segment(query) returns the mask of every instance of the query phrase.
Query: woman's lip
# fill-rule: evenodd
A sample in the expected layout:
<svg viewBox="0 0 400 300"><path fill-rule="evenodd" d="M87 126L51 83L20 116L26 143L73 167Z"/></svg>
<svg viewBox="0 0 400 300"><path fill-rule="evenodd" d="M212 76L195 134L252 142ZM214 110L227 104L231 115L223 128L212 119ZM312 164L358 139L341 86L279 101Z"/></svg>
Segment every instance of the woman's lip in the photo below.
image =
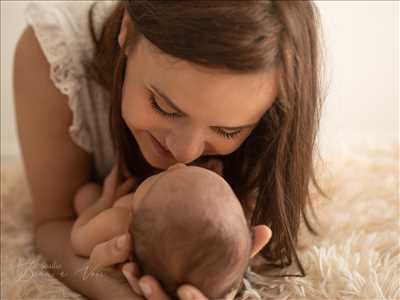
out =
<svg viewBox="0 0 400 300"><path fill-rule="evenodd" d="M169 152L169 150L167 150L165 146L155 138L155 139L163 150L165 150L165 152Z"/></svg>
<svg viewBox="0 0 400 300"><path fill-rule="evenodd" d="M164 147L155 137L150 134L153 140L157 145L160 149L161 150L163 151L165 155L170 156L172 156L171 152Z"/></svg>
<svg viewBox="0 0 400 300"><path fill-rule="evenodd" d="M166 152L170 153L170 151L165 147L163 143L162 143L157 140L157 141L160 145Z"/></svg>

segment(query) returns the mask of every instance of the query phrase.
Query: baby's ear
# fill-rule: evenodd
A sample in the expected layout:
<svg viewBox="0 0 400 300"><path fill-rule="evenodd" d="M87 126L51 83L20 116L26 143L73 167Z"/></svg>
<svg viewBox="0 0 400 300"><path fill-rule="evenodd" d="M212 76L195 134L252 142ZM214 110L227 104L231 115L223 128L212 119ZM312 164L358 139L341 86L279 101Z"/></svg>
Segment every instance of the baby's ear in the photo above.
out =
<svg viewBox="0 0 400 300"><path fill-rule="evenodd" d="M272 231L265 225L259 225L252 227L253 238L252 243L253 243L250 258L253 258L258 252L262 250L262 249L270 240L272 236Z"/></svg>

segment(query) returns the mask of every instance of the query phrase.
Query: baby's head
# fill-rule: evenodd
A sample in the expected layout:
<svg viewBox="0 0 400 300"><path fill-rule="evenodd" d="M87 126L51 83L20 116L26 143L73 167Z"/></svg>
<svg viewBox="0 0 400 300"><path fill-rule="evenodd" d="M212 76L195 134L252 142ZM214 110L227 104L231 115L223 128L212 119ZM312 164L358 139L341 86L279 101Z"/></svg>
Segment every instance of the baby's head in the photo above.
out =
<svg viewBox="0 0 400 300"><path fill-rule="evenodd" d="M134 245L134 257L144 273L156 277L172 298L176 295L176 289L184 283L193 285L198 288L210 299L223 298L232 291L238 289L249 262L252 243L249 229L241 205L227 182L216 173L200 167L178 164L159 174L146 179L138 188L133 199L133 211L130 231L133 237Z"/></svg>

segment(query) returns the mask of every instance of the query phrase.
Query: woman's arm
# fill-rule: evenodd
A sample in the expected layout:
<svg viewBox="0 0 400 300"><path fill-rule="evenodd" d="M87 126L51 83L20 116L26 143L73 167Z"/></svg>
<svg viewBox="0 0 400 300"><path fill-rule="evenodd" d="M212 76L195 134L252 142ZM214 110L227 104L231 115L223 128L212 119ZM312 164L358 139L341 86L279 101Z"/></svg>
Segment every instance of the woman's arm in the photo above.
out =
<svg viewBox="0 0 400 300"><path fill-rule="evenodd" d="M113 299L114 292L125 299L140 299L116 278L109 276L119 274L118 270L103 278L97 277L87 280L82 280L77 276L71 274L80 274L89 260L73 255L70 243L70 234L74 217L73 204L73 197L79 187L90 180L92 167L92 159L90 154L85 152L73 143L68 134L68 129L72 121L72 114L67 105L68 99L55 88L49 77L49 66L31 27L27 27L17 44L14 60L14 90L17 127L22 156L33 203L33 217L34 239L36 250L44 256L49 263L56 262L68 276L55 270L58 279L77 292L83 294L91 299ZM110 250L108 255L117 257L125 254L126 248L119 251Z"/></svg>
<svg viewBox="0 0 400 300"><path fill-rule="evenodd" d="M92 272L88 270L88 259L77 256L73 253L70 243L70 234L73 223L73 220L61 220L57 221L53 221L43 224L37 229L35 241L37 250L46 257L48 263L58 268L49 268L53 275L69 287L91 299L131 299L129 300L139 299L143 300L143 298L133 292L120 270L114 268L110 268L97 272ZM117 254L117 249L109 251L111 255L113 251Z"/></svg>

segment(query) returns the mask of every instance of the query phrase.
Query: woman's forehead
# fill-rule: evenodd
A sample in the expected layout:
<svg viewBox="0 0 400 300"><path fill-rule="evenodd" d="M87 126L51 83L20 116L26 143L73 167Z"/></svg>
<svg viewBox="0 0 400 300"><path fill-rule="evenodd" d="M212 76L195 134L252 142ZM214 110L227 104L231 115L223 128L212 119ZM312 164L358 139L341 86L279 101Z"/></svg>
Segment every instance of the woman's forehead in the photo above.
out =
<svg viewBox="0 0 400 300"><path fill-rule="evenodd" d="M158 53L148 46L148 42L144 42L142 46L138 48L137 55L133 56L134 61L130 66L137 75L136 79L140 77L144 87L154 86L171 100L190 117L208 121L209 125L221 127L237 127L256 122L260 119L267 109L272 106L278 91L278 76L276 69L266 73L240 74L232 74L224 73L198 66L182 60L178 60L168 55Z"/></svg>

